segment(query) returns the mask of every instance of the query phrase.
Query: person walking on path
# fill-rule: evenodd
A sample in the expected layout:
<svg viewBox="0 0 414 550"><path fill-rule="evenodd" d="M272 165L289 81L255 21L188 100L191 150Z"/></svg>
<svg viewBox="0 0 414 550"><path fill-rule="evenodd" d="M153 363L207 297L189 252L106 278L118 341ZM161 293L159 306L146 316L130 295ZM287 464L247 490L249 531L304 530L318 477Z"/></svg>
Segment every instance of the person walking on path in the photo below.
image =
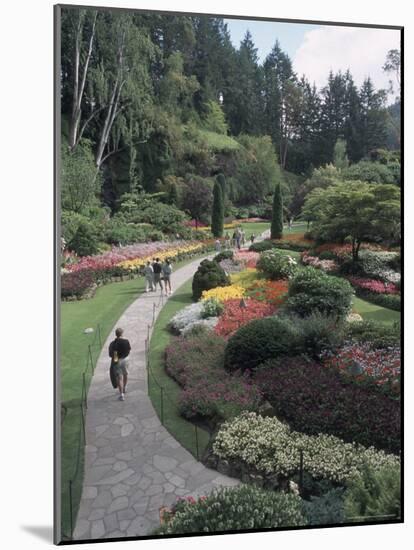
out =
<svg viewBox="0 0 414 550"><path fill-rule="evenodd" d="M161 289L161 293L163 291L163 287L161 282L161 278L162 266L158 257L152 265L153 269L154 290L156 291L157 287L157 285L159 285Z"/></svg>
<svg viewBox="0 0 414 550"><path fill-rule="evenodd" d="M225 248L226 250L230 249L230 236L228 232L227 232L225 236Z"/></svg>
<svg viewBox="0 0 414 550"><path fill-rule="evenodd" d="M245 245L245 241L246 235L244 230L242 228L240 231L240 238L241 246L244 246Z"/></svg>
<svg viewBox="0 0 414 550"><path fill-rule="evenodd" d="M151 291L155 291L154 284L154 270L149 260L144 268L144 272L146 284L145 292Z"/></svg>
<svg viewBox="0 0 414 550"><path fill-rule="evenodd" d="M215 242L215 249L217 253L218 251L218 254L221 250L221 243L219 239L218 238Z"/></svg>
<svg viewBox="0 0 414 550"><path fill-rule="evenodd" d="M115 332L116 338L110 343L109 350L109 355L112 361L110 367L114 369L114 373L117 380L119 393L119 400L124 401L125 397L126 387L128 379L128 358L131 348L129 341L125 338L122 337L123 333L123 328L117 328Z"/></svg>
<svg viewBox="0 0 414 550"><path fill-rule="evenodd" d="M232 237L232 247L235 247L236 245L236 231L234 231Z"/></svg>
<svg viewBox="0 0 414 550"><path fill-rule="evenodd" d="M255 236L253 232L250 237L251 244L253 244L255 240Z"/></svg>
<svg viewBox="0 0 414 550"><path fill-rule="evenodd" d="M241 235L240 230L238 227L235 233L236 245L238 249L239 251L241 247Z"/></svg>
<svg viewBox="0 0 414 550"><path fill-rule="evenodd" d="M171 262L168 258L164 264L163 264L162 268L163 280L164 278L165 291L167 295L172 295L171 282L172 266Z"/></svg>

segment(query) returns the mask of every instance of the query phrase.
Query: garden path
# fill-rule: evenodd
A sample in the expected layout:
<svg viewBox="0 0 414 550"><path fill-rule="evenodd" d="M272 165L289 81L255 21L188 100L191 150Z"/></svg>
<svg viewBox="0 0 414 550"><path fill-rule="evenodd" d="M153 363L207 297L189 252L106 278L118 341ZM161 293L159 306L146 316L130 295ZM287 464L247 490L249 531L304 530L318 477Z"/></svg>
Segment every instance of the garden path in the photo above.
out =
<svg viewBox="0 0 414 550"><path fill-rule="evenodd" d="M158 304L160 297L158 293L142 294L125 312L115 325L122 327L131 344L132 350L130 358L127 394L124 402L118 400L116 391L111 388L108 372L109 367L108 346L114 335L114 329L107 339L99 356L88 394L88 406L86 419L85 473L79 510L73 536L75 540L144 536L159 525L159 507L169 506L179 497L187 495L198 496L208 493L216 487L239 485L239 481L207 468L199 462L170 435L160 422L147 393L147 375L145 361L145 341L147 334L147 327L152 321L154 304ZM175 289L192 277L202 260L198 259L175 271L172 282ZM159 312L159 307L155 312L155 319Z"/></svg>

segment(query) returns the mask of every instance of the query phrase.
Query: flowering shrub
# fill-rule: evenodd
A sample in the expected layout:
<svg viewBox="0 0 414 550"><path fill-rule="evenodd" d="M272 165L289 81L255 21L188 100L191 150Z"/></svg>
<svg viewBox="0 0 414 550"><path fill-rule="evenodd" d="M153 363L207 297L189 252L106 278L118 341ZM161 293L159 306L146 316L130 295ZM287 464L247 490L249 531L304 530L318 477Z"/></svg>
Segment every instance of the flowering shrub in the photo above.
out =
<svg viewBox="0 0 414 550"><path fill-rule="evenodd" d="M233 285L221 287L217 287L210 290L203 291L201 298L204 301L213 298L221 302L231 299L236 298L242 298L246 290L241 286L233 284Z"/></svg>
<svg viewBox="0 0 414 550"><path fill-rule="evenodd" d="M219 264L222 269L228 274L231 274L240 272L246 269L246 265L245 265L244 261L235 261L231 259L225 259L221 261L220 260Z"/></svg>
<svg viewBox="0 0 414 550"><path fill-rule="evenodd" d="M357 277L348 277L348 279L354 287L365 290L369 292L381 294L398 294L399 292L398 288L392 283L385 283L379 280L372 279L368 279Z"/></svg>
<svg viewBox="0 0 414 550"><path fill-rule="evenodd" d="M167 373L175 379L183 389L179 401L180 413L187 418L201 416L209 418L218 417L225 418L233 416L245 409L254 410L261 400L261 392L248 378L238 374L230 375L223 370L223 361L225 340L217 335L210 332L198 334L190 334L184 337L176 338L167 348L165 352L165 361Z"/></svg>
<svg viewBox="0 0 414 550"><path fill-rule="evenodd" d="M268 491L249 485L244 485L239 487L216 489L206 497L201 497L197 500L190 498L181 501L174 507L172 516L166 524L158 529L154 534L172 534L218 532L230 530L236 530L301 526L305 525L306 521L302 511L302 502L300 497L292 494Z"/></svg>
<svg viewBox="0 0 414 550"><path fill-rule="evenodd" d="M259 301L264 301L275 306L281 305L287 297L288 287L288 280L278 280L274 281L266 280L257 280L248 288L247 295Z"/></svg>
<svg viewBox="0 0 414 550"><path fill-rule="evenodd" d="M230 280L228 276L217 262L204 259L200 264L196 272L193 277L192 286L192 296L195 301L199 300L204 292L219 287L224 287L230 285Z"/></svg>
<svg viewBox="0 0 414 550"><path fill-rule="evenodd" d="M278 279L286 279L290 277L294 274L297 264L297 262L292 257L277 250L273 249L261 253L259 261L257 263L257 269L263 273L265 277L273 280Z"/></svg>
<svg viewBox="0 0 414 550"><path fill-rule="evenodd" d="M210 299L203 301L201 305L202 305L201 317L204 318L215 317L220 316L223 312L224 308L223 304L214 298L210 298Z"/></svg>
<svg viewBox="0 0 414 550"><path fill-rule="evenodd" d="M274 306L257 301L253 299L247 298L245 301L246 308L240 307L240 299L232 299L224 301L224 311L221 315L219 320L215 328L215 333L225 338L229 337L242 326L254 319L257 319L269 316L273 314L275 310Z"/></svg>
<svg viewBox="0 0 414 550"><path fill-rule="evenodd" d="M332 252L336 257L340 261L345 261L352 258L352 245L348 244L326 243L315 248L315 252L318 256L322 253L326 251ZM362 243L360 249L361 250L379 251L383 251L385 249L378 245L370 243Z"/></svg>
<svg viewBox="0 0 414 550"><path fill-rule="evenodd" d="M255 382L263 392L280 418L288 422L292 428L310 434L327 433L340 437L346 441L352 441L368 446L372 446L396 453L400 451L400 405L398 401L368 387L347 382L337 370L325 367L318 362L307 360L301 357L288 357L278 360L270 360L260 367L255 375Z"/></svg>
<svg viewBox="0 0 414 550"><path fill-rule="evenodd" d="M348 337L351 341L364 344L369 342L371 349L382 349L399 347L401 338L400 323L395 323L390 326L379 322L375 322L371 320L366 320L359 323L354 323L348 326Z"/></svg>
<svg viewBox="0 0 414 550"><path fill-rule="evenodd" d="M400 350L398 347L385 349L372 349L369 344L361 345L355 344L351 344L344 347L335 354L326 356L324 363L326 367L335 369L348 379L358 382L371 381L376 385L384 389L385 392L399 393L400 363Z"/></svg>
<svg viewBox="0 0 414 550"><path fill-rule="evenodd" d="M337 264L334 260L326 259L322 260L315 256L310 255L309 256L307 252L303 252L301 256L301 260L304 265L309 265L316 268L320 269L326 272L331 272L335 271L339 268Z"/></svg>
<svg viewBox="0 0 414 550"><path fill-rule="evenodd" d="M188 306L179 311L169 322L168 327L174 334L184 334L191 331L196 327L203 326L207 328L213 329L219 318L213 316L206 319L204 316L203 303L196 303Z"/></svg>
<svg viewBox="0 0 414 550"><path fill-rule="evenodd" d="M245 266L248 268L256 268L256 265L259 259L259 255L257 252L253 252L245 250L239 250L241 251L236 251L234 254L234 260L244 262Z"/></svg>
<svg viewBox="0 0 414 550"><path fill-rule="evenodd" d="M272 474L287 478L297 473L299 468L299 452L303 449L304 469L316 479L327 479L336 483L343 484L361 475L362 469L367 465L377 469L386 466L397 467L399 463L399 457L376 450L372 447L368 448L352 443L346 443L340 439L331 435L320 434L315 436L311 436L292 431L289 427L274 417L263 417L253 412L245 412L238 417L223 424L220 429L213 444L213 452L222 459L239 461L261 472Z"/></svg>

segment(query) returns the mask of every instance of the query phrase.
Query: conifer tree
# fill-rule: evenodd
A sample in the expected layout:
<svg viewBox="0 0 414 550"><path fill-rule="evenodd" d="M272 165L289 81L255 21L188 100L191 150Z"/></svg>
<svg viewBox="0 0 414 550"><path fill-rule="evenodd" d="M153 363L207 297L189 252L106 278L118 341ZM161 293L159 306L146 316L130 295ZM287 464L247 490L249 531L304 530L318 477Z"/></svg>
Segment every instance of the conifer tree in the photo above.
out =
<svg viewBox="0 0 414 550"><path fill-rule="evenodd" d="M277 183L275 187L273 205L272 215L271 230L271 239L280 239L282 235L283 231L283 204L280 183Z"/></svg>
<svg viewBox="0 0 414 550"><path fill-rule="evenodd" d="M223 233L224 217L224 205L222 189L220 184L217 180L214 185L213 193L213 197L212 218L211 229L213 234L215 238L222 237Z"/></svg>

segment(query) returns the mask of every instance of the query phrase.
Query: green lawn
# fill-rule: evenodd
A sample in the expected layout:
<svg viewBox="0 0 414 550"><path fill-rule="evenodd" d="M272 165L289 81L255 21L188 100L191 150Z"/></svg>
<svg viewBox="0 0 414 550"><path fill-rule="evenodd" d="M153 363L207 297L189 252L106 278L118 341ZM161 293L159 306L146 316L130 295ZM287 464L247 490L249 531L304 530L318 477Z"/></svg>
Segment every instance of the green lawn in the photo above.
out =
<svg viewBox="0 0 414 550"><path fill-rule="evenodd" d="M386 324L391 324L395 322L400 320L400 312L396 311L376 305L361 299L362 298L354 297L353 302L353 311L360 314L365 320L371 320L379 322Z"/></svg>
<svg viewBox="0 0 414 550"><path fill-rule="evenodd" d="M170 297L160 313L154 326L150 344L149 394L158 415L169 432L188 450L197 458L197 440L198 440L199 457L207 446L209 439L209 434L186 420L180 415L177 403L181 390L178 384L164 371L164 352L173 337L167 329L167 324L176 312L192 303L192 278L185 283Z"/></svg>

